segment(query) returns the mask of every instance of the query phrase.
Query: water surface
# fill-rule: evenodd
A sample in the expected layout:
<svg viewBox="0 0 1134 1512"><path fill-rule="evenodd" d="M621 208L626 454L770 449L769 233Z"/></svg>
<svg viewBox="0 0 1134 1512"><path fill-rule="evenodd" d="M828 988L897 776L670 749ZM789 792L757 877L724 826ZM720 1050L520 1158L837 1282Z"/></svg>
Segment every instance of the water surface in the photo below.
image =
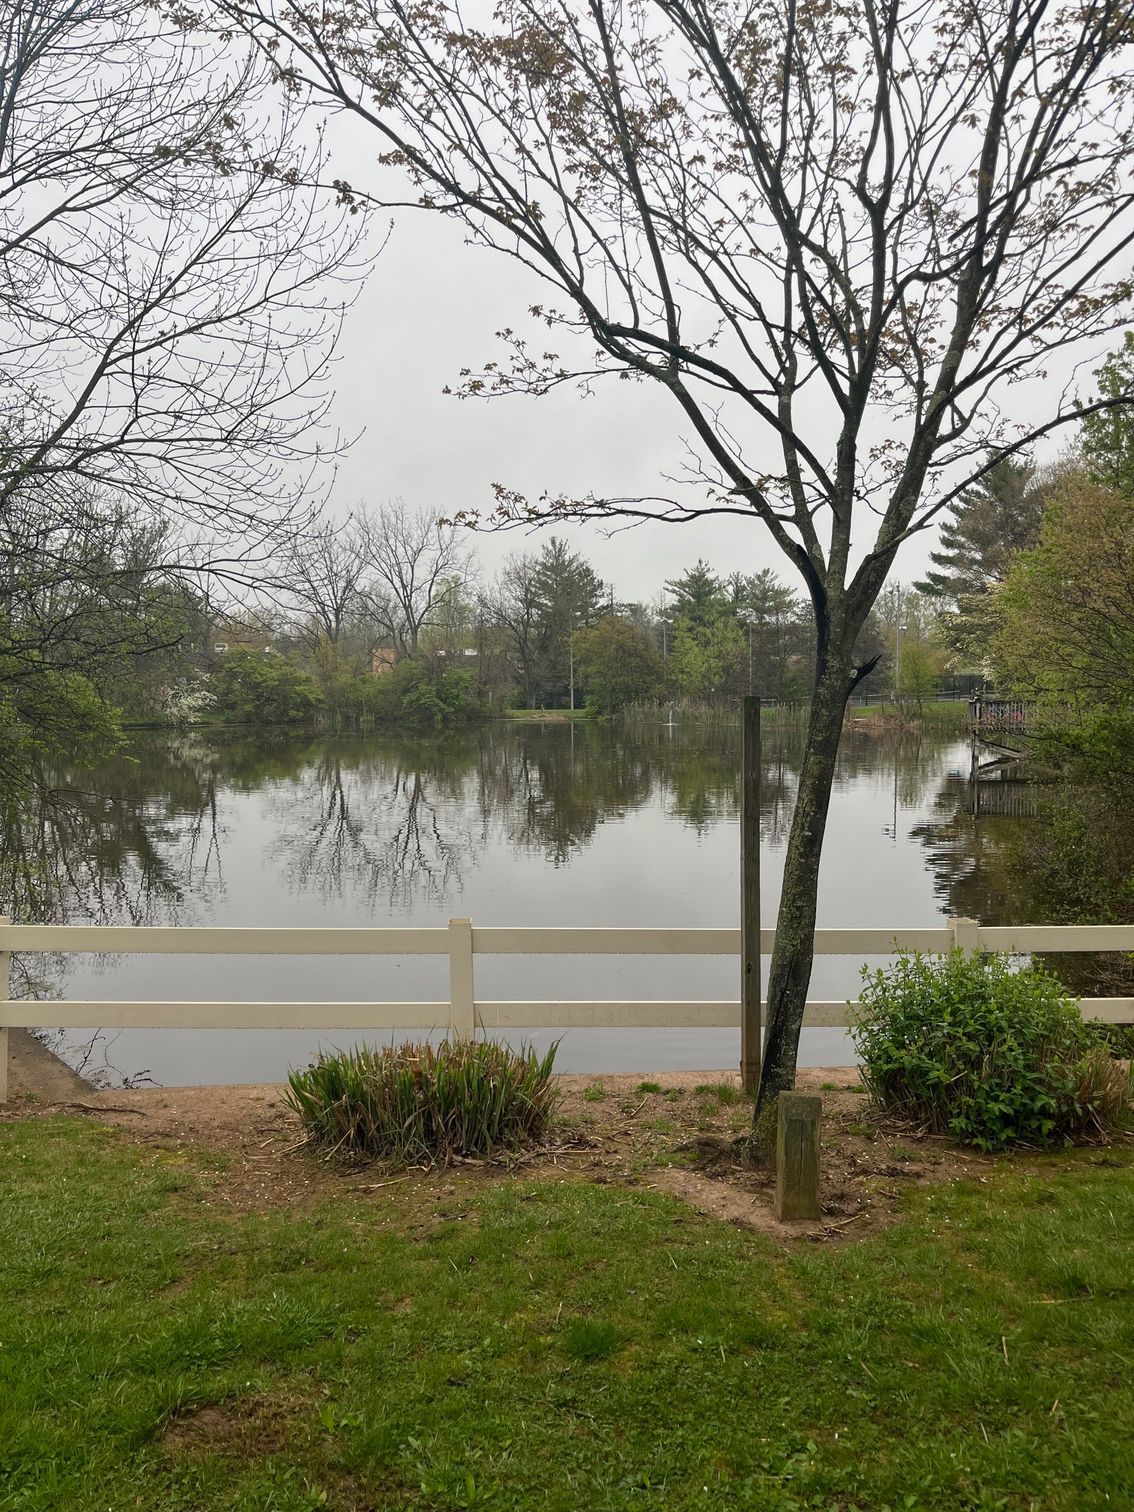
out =
<svg viewBox="0 0 1134 1512"><path fill-rule="evenodd" d="M24 817L5 843L6 858L39 853L34 870L6 866L7 908L14 917L112 923L270 926L439 925L458 915L483 925L735 927L739 923L738 738L733 732L661 725L626 734L595 726L524 723L428 740L271 735L143 737L129 755L90 774L64 774L78 807ZM1024 923L1021 899L999 898L996 877L980 861L991 827L1020 821L970 815L964 742L888 738L864 732L847 734L841 755L820 882L819 926L903 928L934 925L961 909L993 922L1007 906ZM59 957L25 962L36 995L151 1000L433 1000L448 997L445 958ZM477 993L484 998L727 998L737 995L738 963L730 958L543 958L477 958ZM128 1030L106 1037L97 1058L130 1077L145 1072L164 1084L276 1080L321 1047L358 1038L346 1032ZM729 1030L570 1031L564 1035L558 1063L562 1070L712 1069L736 1064L740 1036ZM763 923L772 925L799 762L798 740L765 738L761 823ZM809 995L833 1000L855 995L861 960L819 958ZM806 1030L801 1055L806 1064L846 1063L853 1052L841 1031Z"/></svg>

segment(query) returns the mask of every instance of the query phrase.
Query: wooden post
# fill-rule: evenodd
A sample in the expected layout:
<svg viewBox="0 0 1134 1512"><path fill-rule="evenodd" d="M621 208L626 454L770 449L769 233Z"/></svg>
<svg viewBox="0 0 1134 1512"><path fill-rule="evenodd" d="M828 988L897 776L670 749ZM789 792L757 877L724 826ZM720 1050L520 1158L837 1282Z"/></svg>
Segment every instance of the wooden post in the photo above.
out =
<svg viewBox="0 0 1134 1512"><path fill-rule="evenodd" d="M450 999L449 1032L461 1039L473 1039L476 1030L475 1013L472 927L470 919L452 919L448 921L449 941Z"/></svg>
<svg viewBox="0 0 1134 1512"><path fill-rule="evenodd" d="M742 731L741 822L741 1075L744 1091L753 1095L758 1088L762 1059L759 842L761 769L760 764L760 698L747 695L743 701Z"/></svg>
<svg viewBox="0 0 1134 1512"><path fill-rule="evenodd" d="M9 1030L6 1024L0 1026L0 1106L8 1102L9 1040ZM10 999L10 968L11 958L9 952L0 949L0 1012ZM0 926L6 925L11 921L6 917L0 917Z"/></svg>
<svg viewBox="0 0 1134 1512"><path fill-rule="evenodd" d="M774 1206L775 1217L781 1221L801 1219L814 1220L819 1218L820 1130L822 1101L820 1097L784 1091L779 1093Z"/></svg>

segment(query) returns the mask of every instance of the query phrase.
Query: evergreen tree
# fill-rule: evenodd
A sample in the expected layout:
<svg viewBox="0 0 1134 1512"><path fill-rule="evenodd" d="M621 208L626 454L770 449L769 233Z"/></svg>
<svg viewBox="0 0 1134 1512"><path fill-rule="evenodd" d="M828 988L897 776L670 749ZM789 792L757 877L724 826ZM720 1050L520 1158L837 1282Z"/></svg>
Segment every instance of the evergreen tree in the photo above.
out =
<svg viewBox="0 0 1134 1512"><path fill-rule="evenodd" d="M931 554L932 567L915 589L942 602L944 611L940 623L941 642L953 653L954 662L968 667L985 666L988 647L999 626L995 589L1003 582L1017 553L1031 548L1038 538L1043 515L1044 494L1031 464L1005 459L992 468L974 487L965 490L940 528L940 548Z"/></svg>
<svg viewBox="0 0 1134 1512"><path fill-rule="evenodd" d="M666 582L665 587L673 597L673 614L675 620L684 620L694 627L706 630L728 607L728 599L723 585L703 560L699 560L678 578Z"/></svg>
<svg viewBox="0 0 1134 1512"><path fill-rule="evenodd" d="M963 600L984 593L1004 579L1014 553L1034 545L1038 538L1043 509L1043 492L1037 484L1033 465L1007 459L994 466L977 485L965 490L940 527L940 549L930 554L933 566L915 587L927 595L950 601L949 607L956 612Z"/></svg>
<svg viewBox="0 0 1134 1512"><path fill-rule="evenodd" d="M563 540L553 536L544 546L535 563L532 584L538 617L540 654L540 682L545 706L554 707L567 702L570 683L570 642L574 632L595 625L608 608L609 592L583 556L570 550Z"/></svg>
<svg viewBox="0 0 1134 1512"><path fill-rule="evenodd" d="M1098 481L1127 495L1134 495L1134 412L1130 407L1134 399L1134 332L1126 332L1123 347L1111 355L1095 375L1099 382L1099 397L1111 401L1126 401L1121 406L1099 411L1084 417L1081 429L1082 448L1092 474Z"/></svg>

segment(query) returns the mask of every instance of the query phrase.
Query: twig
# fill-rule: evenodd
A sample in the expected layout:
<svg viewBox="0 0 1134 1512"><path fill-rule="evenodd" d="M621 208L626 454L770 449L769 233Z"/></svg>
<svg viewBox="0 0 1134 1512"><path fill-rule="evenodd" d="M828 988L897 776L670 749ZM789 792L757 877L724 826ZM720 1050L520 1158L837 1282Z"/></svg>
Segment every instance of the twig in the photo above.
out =
<svg viewBox="0 0 1134 1512"><path fill-rule="evenodd" d="M1006 1364L1009 1364L1009 1358L1006 1341L1006 1337L1002 1335L1001 1340L1002 1352Z"/></svg>
<svg viewBox="0 0 1134 1512"><path fill-rule="evenodd" d="M73 1109L93 1113L127 1113L142 1117L146 1116L144 1111L136 1108L118 1105L94 1105L82 1102L75 1101L73 1102L56 1102L46 1105L51 1108L60 1108Z"/></svg>

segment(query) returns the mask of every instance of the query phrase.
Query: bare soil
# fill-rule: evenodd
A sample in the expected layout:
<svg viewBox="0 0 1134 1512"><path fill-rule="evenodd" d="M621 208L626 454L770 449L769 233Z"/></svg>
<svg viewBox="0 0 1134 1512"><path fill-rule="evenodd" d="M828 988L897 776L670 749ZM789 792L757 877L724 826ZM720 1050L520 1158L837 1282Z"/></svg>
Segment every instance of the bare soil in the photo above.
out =
<svg viewBox="0 0 1134 1512"><path fill-rule="evenodd" d="M91 1091L87 1082L48 1049L26 1029L14 1028L9 1031L9 1095L18 1106L33 1101L57 1101L83 1097Z"/></svg>
<svg viewBox="0 0 1134 1512"><path fill-rule="evenodd" d="M752 1113L735 1072L560 1076L561 1109L549 1143L542 1149L434 1170L387 1171L377 1166L343 1168L321 1158L305 1145L298 1120L285 1103L280 1085L220 1086L95 1091L53 1070L50 1053L39 1048L46 1060L25 1063L8 1117L64 1112L118 1126L157 1162L191 1166L205 1177L205 1201L235 1211L313 1205L344 1191L365 1195L400 1183L414 1188L413 1221L420 1223L463 1184L505 1179L512 1173L617 1184L669 1193L704 1214L787 1241L849 1242L876 1231L897 1218L903 1194L912 1186L976 1174L985 1159L943 1140L887 1124L871 1114L854 1067L801 1070L798 1087L823 1097L820 1221L780 1224L773 1215L773 1169L744 1169L736 1149Z"/></svg>

